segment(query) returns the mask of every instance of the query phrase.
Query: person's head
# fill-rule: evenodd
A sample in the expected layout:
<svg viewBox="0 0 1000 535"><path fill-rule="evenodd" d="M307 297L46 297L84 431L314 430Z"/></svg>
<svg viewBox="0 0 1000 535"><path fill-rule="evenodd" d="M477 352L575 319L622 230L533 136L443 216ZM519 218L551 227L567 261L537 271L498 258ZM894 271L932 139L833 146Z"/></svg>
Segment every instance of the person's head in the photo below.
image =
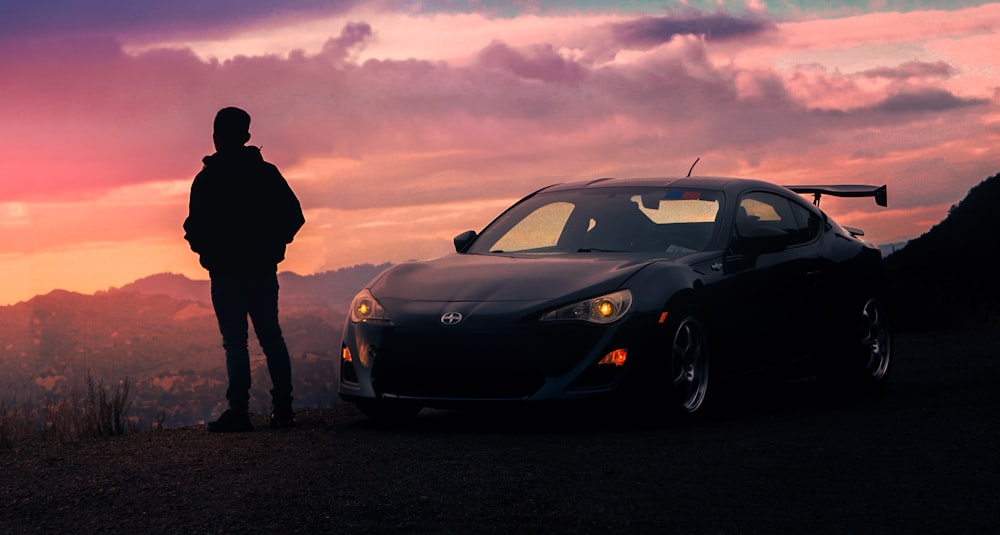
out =
<svg viewBox="0 0 1000 535"><path fill-rule="evenodd" d="M249 114L240 108L232 107L226 107L217 112L214 122L213 140L217 151L222 152L231 149L241 147L250 139L249 127L251 119Z"/></svg>

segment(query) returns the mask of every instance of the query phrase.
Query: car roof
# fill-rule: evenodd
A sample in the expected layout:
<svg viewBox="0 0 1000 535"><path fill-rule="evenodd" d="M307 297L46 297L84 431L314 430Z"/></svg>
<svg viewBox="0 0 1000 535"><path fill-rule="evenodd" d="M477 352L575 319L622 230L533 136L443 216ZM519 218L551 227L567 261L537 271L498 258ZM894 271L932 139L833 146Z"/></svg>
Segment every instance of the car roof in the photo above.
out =
<svg viewBox="0 0 1000 535"><path fill-rule="evenodd" d="M628 187L662 187L720 190L725 192L740 191L756 188L764 188L774 190L784 190L782 186L758 179L710 176L695 176L691 177L657 177L635 178L602 178L586 181L554 184L539 191L558 191L578 189L590 189Z"/></svg>

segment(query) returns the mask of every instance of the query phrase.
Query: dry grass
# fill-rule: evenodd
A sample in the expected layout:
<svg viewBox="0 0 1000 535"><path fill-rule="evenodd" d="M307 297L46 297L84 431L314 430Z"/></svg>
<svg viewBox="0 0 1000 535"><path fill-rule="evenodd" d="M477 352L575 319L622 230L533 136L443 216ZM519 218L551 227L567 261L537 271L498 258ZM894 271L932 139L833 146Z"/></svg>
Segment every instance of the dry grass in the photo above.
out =
<svg viewBox="0 0 1000 535"><path fill-rule="evenodd" d="M135 431L135 424L127 418L130 405L130 381L126 378L113 387L106 386L101 382L96 382L88 373L85 391L73 390L66 396L58 400L48 399L41 406L27 402L0 402L0 447L11 447L29 437L40 436L64 442L74 441L84 438L120 435Z"/></svg>
<svg viewBox="0 0 1000 535"><path fill-rule="evenodd" d="M30 436L37 434L38 430L34 423L33 410L29 404L23 403L0 401L0 447L10 447Z"/></svg>

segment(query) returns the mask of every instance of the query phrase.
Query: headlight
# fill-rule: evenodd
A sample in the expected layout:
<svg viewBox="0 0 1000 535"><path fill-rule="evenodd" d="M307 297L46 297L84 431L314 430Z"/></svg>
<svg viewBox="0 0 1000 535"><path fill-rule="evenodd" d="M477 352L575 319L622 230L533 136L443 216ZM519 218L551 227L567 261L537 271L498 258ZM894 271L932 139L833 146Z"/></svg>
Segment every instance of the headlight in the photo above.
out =
<svg viewBox="0 0 1000 535"><path fill-rule="evenodd" d="M612 323L623 317L629 311L632 301L632 295L628 289L586 300L551 311L541 317L541 321L570 320L579 320L602 324Z"/></svg>
<svg viewBox="0 0 1000 535"><path fill-rule="evenodd" d="M388 313L366 288L358 293L351 303L350 318L352 322L356 323L364 321L387 322L391 322Z"/></svg>

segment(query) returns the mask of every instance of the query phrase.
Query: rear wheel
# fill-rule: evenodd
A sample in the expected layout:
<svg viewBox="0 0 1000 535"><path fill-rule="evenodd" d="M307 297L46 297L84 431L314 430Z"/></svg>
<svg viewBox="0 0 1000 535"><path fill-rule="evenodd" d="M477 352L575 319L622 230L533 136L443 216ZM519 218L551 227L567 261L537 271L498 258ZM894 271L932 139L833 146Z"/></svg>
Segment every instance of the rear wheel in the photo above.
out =
<svg viewBox="0 0 1000 535"><path fill-rule="evenodd" d="M893 340L887 309L879 299L869 298L862 306L846 336L840 343L833 344L827 352L818 378L830 387L840 391L843 386L866 389L873 389L884 385L888 379L893 357Z"/></svg>
<svg viewBox="0 0 1000 535"><path fill-rule="evenodd" d="M682 415L693 415L703 412L704 406L709 384L709 348L705 331L701 323L692 316L686 316L676 325L670 350L670 374L674 409Z"/></svg>
<svg viewBox="0 0 1000 535"><path fill-rule="evenodd" d="M875 299L869 299L864 305L861 318L862 332L860 362L862 366L858 371L859 379L871 384L882 384L887 380L891 366L893 353L893 342L887 313L885 308L881 302Z"/></svg>

